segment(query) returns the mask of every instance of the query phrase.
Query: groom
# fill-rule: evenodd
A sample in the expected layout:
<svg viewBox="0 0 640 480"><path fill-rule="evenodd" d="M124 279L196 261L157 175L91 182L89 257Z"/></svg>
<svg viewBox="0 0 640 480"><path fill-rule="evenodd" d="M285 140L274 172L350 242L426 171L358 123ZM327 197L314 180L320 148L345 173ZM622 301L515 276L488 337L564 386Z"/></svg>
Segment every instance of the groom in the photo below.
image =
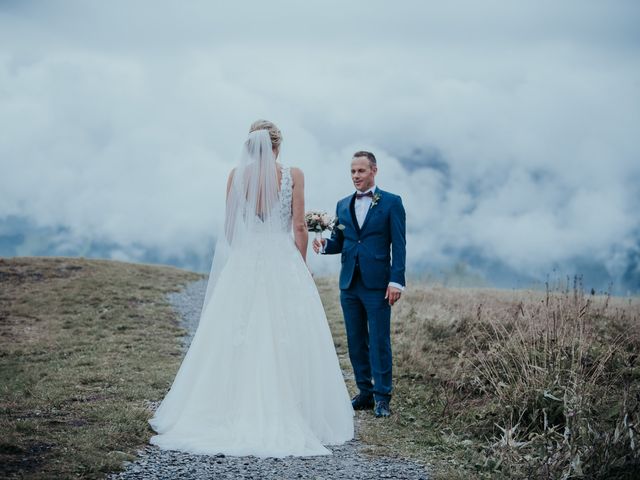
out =
<svg viewBox="0 0 640 480"><path fill-rule="evenodd" d="M359 392L352 400L354 410L374 409L375 417L388 417L390 413L389 403L392 390L392 358L390 332L391 307L400 297L405 285L405 211L400 197L376 187L377 162L373 153L361 151L354 154L351 164L351 176L356 192L338 202L336 212L337 223L330 239L313 240L314 251L329 254L342 253L342 266L340 276L340 296L347 334L349 354Z"/></svg>

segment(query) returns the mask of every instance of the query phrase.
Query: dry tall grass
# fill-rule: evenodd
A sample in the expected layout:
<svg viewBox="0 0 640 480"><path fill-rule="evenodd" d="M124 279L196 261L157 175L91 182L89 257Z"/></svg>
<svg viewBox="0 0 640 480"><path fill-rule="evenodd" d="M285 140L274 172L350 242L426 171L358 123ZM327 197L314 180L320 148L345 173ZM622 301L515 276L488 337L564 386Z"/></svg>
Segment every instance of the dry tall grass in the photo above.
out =
<svg viewBox="0 0 640 480"><path fill-rule="evenodd" d="M445 478L637 478L640 460L636 431L639 419L640 389L640 366L636 360L640 344L640 302L638 298L628 299L583 294L577 281L573 287L544 292L482 289L455 289L424 285L410 288L394 311L392 323L393 332L395 393L392 404L396 414L380 429L380 422L366 415L361 417L363 439L385 453L398 453L436 464L436 477ZM330 316L330 322L342 321Z"/></svg>
<svg viewBox="0 0 640 480"><path fill-rule="evenodd" d="M489 450L507 472L533 474L550 478L567 478L579 476L610 478L639 465L640 453L636 445L635 430L639 420L640 370L636 364L639 343L637 311L631 323L626 309L609 308L610 298L587 297L575 286L573 291L547 292L543 299L527 303L519 302L509 318L477 318L481 331L471 336L474 348L468 360L479 376L474 380L485 394L492 398L497 414L495 424L500 433Z"/></svg>

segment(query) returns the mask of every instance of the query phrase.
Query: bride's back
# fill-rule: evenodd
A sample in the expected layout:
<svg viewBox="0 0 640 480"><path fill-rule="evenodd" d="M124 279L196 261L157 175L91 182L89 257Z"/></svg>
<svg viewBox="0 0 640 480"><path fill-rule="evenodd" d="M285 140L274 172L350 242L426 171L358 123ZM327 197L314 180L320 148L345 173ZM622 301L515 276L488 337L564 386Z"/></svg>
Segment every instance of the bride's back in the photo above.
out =
<svg viewBox="0 0 640 480"><path fill-rule="evenodd" d="M308 236L304 215L304 176L301 169L285 167L276 162L282 137L278 128L269 121L257 121L252 125L238 164L229 175L227 185L226 210L224 233L218 236L213 257L205 299L205 305L210 298L215 284L231 258L277 259L276 263L305 261L308 242Z"/></svg>
<svg viewBox="0 0 640 480"><path fill-rule="evenodd" d="M291 216L292 184L290 170L276 163L269 132L265 130L257 130L249 134L240 164L230 175L228 187L225 228L226 236L230 243L237 242L242 235L254 235L259 232L283 232L291 229Z"/></svg>

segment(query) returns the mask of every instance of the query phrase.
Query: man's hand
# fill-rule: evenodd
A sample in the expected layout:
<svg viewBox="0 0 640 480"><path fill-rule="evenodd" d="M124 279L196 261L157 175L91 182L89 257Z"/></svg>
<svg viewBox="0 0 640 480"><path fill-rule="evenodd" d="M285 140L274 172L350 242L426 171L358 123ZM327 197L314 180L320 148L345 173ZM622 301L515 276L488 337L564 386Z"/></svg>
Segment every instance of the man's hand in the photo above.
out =
<svg viewBox="0 0 640 480"><path fill-rule="evenodd" d="M389 305L392 306L400 299L402 292L401 290L397 288L392 286L388 286L386 292L385 299L388 299Z"/></svg>
<svg viewBox="0 0 640 480"><path fill-rule="evenodd" d="M326 239L323 238L320 242L317 238L315 240L314 238L312 245L313 249L316 254L320 252L322 248L322 247L326 245Z"/></svg>

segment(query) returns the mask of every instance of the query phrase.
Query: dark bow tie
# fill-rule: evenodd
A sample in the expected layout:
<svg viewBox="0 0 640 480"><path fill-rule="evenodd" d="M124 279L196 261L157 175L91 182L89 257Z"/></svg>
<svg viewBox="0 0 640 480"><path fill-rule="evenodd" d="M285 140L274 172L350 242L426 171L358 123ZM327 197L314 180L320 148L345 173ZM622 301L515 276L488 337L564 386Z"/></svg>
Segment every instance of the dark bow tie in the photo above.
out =
<svg viewBox="0 0 640 480"><path fill-rule="evenodd" d="M369 191L365 193L356 193L356 199L360 199L364 197L373 197L373 192L371 191Z"/></svg>

